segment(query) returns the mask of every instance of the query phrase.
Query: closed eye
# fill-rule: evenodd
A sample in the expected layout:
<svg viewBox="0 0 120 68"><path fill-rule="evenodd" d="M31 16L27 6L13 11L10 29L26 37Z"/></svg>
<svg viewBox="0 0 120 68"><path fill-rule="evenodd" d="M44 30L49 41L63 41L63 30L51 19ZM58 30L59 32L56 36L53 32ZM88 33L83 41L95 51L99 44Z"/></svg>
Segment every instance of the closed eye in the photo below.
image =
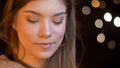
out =
<svg viewBox="0 0 120 68"><path fill-rule="evenodd" d="M27 21L31 23L35 23L39 21L40 20L36 17L27 17Z"/></svg>
<svg viewBox="0 0 120 68"><path fill-rule="evenodd" d="M56 24L59 24L63 22L63 18L59 19L56 19L52 21Z"/></svg>
<svg viewBox="0 0 120 68"><path fill-rule="evenodd" d="M64 15L62 16L57 16L52 18L54 19L52 19L55 24L59 24L62 23L65 17Z"/></svg>

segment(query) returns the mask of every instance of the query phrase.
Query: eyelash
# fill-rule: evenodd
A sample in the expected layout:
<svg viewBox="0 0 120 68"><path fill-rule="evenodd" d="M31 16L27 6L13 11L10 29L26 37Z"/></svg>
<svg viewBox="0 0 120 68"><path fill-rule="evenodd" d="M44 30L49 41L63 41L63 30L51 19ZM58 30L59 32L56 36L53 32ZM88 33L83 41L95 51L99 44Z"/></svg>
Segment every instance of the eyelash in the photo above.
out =
<svg viewBox="0 0 120 68"><path fill-rule="evenodd" d="M38 19L34 20L27 18L27 21L33 23L39 22L38 21Z"/></svg>
<svg viewBox="0 0 120 68"><path fill-rule="evenodd" d="M62 20L61 18L59 22L55 21L52 21L56 24L61 24L63 21L63 17Z"/></svg>
<svg viewBox="0 0 120 68"><path fill-rule="evenodd" d="M63 21L57 22L54 21L55 24L61 24L62 22Z"/></svg>
<svg viewBox="0 0 120 68"><path fill-rule="evenodd" d="M31 23L35 23L38 22L38 19L33 19L33 20L29 18L27 18L27 21ZM61 24L63 22L63 18L61 19L59 20L61 21L54 21L53 19L53 23L57 24Z"/></svg>

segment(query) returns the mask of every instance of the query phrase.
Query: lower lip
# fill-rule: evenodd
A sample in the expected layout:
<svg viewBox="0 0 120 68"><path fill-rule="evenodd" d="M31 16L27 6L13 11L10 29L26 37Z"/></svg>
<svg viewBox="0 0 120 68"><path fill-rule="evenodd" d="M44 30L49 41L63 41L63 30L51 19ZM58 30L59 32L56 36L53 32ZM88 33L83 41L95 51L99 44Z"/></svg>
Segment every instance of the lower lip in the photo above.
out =
<svg viewBox="0 0 120 68"><path fill-rule="evenodd" d="M45 49L46 49L50 48L53 44L54 43L34 43L37 45Z"/></svg>

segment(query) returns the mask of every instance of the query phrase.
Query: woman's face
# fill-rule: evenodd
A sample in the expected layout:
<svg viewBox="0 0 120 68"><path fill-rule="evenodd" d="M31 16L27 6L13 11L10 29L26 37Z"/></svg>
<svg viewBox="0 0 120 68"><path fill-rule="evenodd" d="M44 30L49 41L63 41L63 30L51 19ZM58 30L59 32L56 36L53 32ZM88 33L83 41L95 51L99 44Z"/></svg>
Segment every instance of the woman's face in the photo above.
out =
<svg viewBox="0 0 120 68"><path fill-rule="evenodd" d="M34 0L30 2L18 11L18 14L17 12L15 23L13 24L13 28L17 31L19 40L19 52L18 54L19 58L24 56L25 57L21 60L25 61L27 60L27 61L32 59L33 61L37 61L45 59L45 60L51 57L60 46L62 41L63 40L66 28L66 7L63 2L62 0Z"/></svg>

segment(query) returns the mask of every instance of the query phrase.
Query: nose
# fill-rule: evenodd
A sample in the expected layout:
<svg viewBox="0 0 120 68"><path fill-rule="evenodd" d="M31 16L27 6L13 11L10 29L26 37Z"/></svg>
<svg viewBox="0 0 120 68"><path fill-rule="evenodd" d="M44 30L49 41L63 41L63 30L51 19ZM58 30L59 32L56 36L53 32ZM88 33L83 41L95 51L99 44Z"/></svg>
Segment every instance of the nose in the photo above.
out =
<svg viewBox="0 0 120 68"><path fill-rule="evenodd" d="M48 38L52 36L52 32L51 25L49 21L44 21L40 23L40 26L39 37L44 38Z"/></svg>

